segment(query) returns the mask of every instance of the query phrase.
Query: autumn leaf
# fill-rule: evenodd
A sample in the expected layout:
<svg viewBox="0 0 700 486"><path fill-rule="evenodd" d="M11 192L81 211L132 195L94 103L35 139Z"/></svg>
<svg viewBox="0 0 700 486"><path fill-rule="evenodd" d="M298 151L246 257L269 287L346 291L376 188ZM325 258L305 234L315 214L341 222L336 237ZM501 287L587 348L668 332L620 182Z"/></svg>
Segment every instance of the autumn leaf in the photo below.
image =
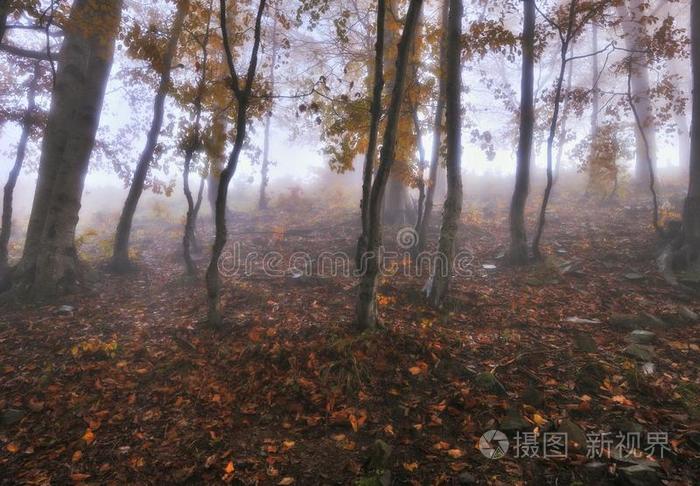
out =
<svg viewBox="0 0 700 486"><path fill-rule="evenodd" d="M462 457L463 453L463 451L461 449L455 448L447 451L447 454L451 457L455 459Z"/></svg>
<svg viewBox="0 0 700 486"><path fill-rule="evenodd" d="M5 448L8 452L12 453L16 453L19 451L19 447L16 443L12 442L8 443Z"/></svg>
<svg viewBox="0 0 700 486"><path fill-rule="evenodd" d="M432 446L432 448L438 450L447 450L449 447L449 443L448 443L444 441L440 441L436 443Z"/></svg>
<svg viewBox="0 0 700 486"><path fill-rule="evenodd" d="M403 463L403 467L406 471L411 472L413 472L417 470L419 466L417 462L413 462L411 463Z"/></svg>
<svg viewBox="0 0 700 486"><path fill-rule="evenodd" d="M75 463L80 461L82 457L82 453L80 450L76 450L73 454L71 460L74 464Z"/></svg>
<svg viewBox="0 0 700 486"><path fill-rule="evenodd" d="M427 371L428 367L428 365L424 362L421 361L417 362L415 366L409 368L409 372L413 375L415 376L423 373Z"/></svg>
<svg viewBox="0 0 700 486"><path fill-rule="evenodd" d="M294 483L295 481L295 479L291 477L285 477L276 484L279 486L288 486Z"/></svg>
<svg viewBox="0 0 700 486"><path fill-rule="evenodd" d="M232 461L229 461L226 466L224 470L226 474L233 474L235 470L235 467Z"/></svg>
<svg viewBox="0 0 700 486"><path fill-rule="evenodd" d="M88 445L92 444L93 441L94 443L95 437L95 433L94 435L93 431L89 428L88 427L82 438Z"/></svg>

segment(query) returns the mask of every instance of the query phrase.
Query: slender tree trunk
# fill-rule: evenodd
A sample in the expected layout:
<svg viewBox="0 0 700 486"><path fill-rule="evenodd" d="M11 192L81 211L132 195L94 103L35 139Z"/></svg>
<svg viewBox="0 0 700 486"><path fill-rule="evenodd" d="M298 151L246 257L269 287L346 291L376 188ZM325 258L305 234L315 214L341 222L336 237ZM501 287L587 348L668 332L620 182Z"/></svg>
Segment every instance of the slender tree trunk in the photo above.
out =
<svg viewBox="0 0 700 486"><path fill-rule="evenodd" d="M689 180L688 193L685 201L683 215L683 245L686 250L686 254L689 261L697 261L700 250L700 0L691 0L691 52L692 74L692 109L691 142L689 164Z"/></svg>
<svg viewBox="0 0 700 486"><path fill-rule="evenodd" d="M0 230L0 280L4 280L4 276L8 268L8 247L11 234L14 190L24 162L27 146L35 120L35 111L36 105L35 100L37 85L40 75L40 62L37 61L34 66L34 70L32 78L28 88L27 97L27 109L24 115L22 123L22 130L18 145L14 164L8 176L4 189L2 220L2 224Z"/></svg>
<svg viewBox="0 0 700 486"><path fill-rule="evenodd" d="M413 105L411 109L417 141L419 157L417 179L416 183L419 194L417 209L417 216L415 228L416 233L421 226L424 208L426 194L425 193L425 181L424 177L425 167L425 152L422 140L422 132L418 115L418 109L416 105ZM418 247L416 246L414 250Z"/></svg>
<svg viewBox="0 0 700 486"><path fill-rule="evenodd" d="M191 164L194 155L201 146L201 125L202 103L206 85L208 54L208 47L210 32L210 26L213 4L213 0L210 3L205 34L202 43L202 54L201 73L194 101L194 109L195 119L192 133L185 152L183 171L183 189L188 206L183 239L183 256L185 261L187 274L193 277L196 273L197 269L191 255L191 247L196 244L195 235L195 224L196 218L195 205L189 184L189 180ZM201 201L201 194L203 186L201 179L198 198L198 202Z"/></svg>
<svg viewBox="0 0 700 486"><path fill-rule="evenodd" d="M643 54L639 53L632 56L633 73L631 82L632 92L636 110L640 118L642 130L635 128L636 152L636 159L634 173L635 181L639 184L646 184L650 176L647 160L651 158L653 168L656 168L656 137L653 122L653 110L649 96L650 87L649 72L646 60L643 58ZM642 8L646 0L629 0L629 9L623 3L617 6L618 15L623 19L622 26L625 37L626 48L631 51L644 51L643 39L646 33L646 28L641 19L645 14Z"/></svg>
<svg viewBox="0 0 700 486"><path fill-rule="evenodd" d="M540 247L540 242L546 220L546 212L553 184L553 147L560 110L563 82L567 65L567 56L575 21L575 16L577 1L571 0L569 11L569 20L567 30L563 35L560 54L560 69L556 82L554 102L554 108L549 130L549 135L547 141L547 181L539 214L536 232L532 244L532 252L534 257L538 260L542 258Z"/></svg>
<svg viewBox="0 0 700 486"><path fill-rule="evenodd" d="M447 80L446 105L447 183L447 194L443 211L443 217L439 241L439 255L443 255L447 266L439 272L436 268L429 297L433 306L440 308L445 302L447 297L452 276L456 242L462 206L461 147L461 46L463 7L462 0L449 0L450 8L448 26L448 41L446 74Z"/></svg>
<svg viewBox="0 0 700 486"><path fill-rule="evenodd" d="M632 95L633 89L632 85L633 73L633 64L634 60L631 56L628 61L627 88L626 97L634 117L636 129L642 139L643 147L647 169L649 189L652 196L653 210L652 220L654 228L660 235L663 231L659 225L659 215L658 200L655 185L655 174L654 163L651 155L650 144L645 131L642 117Z"/></svg>
<svg viewBox="0 0 700 486"><path fill-rule="evenodd" d="M427 234L431 219L436 194L438 187L438 175L440 171L440 165L445 102L447 80L444 71L446 65L447 49L447 32L449 8L449 0L443 0L441 15L441 22L442 32L440 42L439 67L439 84L433 129L433 140L428 180L423 214L416 229L418 238L416 252L419 253L425 249Z"/></svg>
<svg viewBox="0 0 700 486"><path fill-rule="evenodd" d="M567 78L566 90L567 96L563 104L562 111L561 122L559 132L557 137L559 141L557 148L557 155L554 174L554 185L559 180L560 173L564 150L566 145L567 129L567 125L569 113L569 95L572 85L573 64L569 63ZM572 56L574 49L573 44L571 48Z"/></svg>
<svg viewBox="0 0 700 486"><path fill-rule="evenodd" d="M407 73L411 49L415 36L423 0L411 0L409 6L402 34L398 46L398 53L396 63L396 72L387 117L386 127L384 133L379 165L372 185L369 203L369 216L367 252L365 256L365 270L361 278L357 309L357 326L362 330L377 328L377 290L380 262L380 254L382 239L382 227L381 216L385 189L395 157L397 133L402 104L404 97Z"/></svg>
<svg viewBox="0 0 700 486"><path fill-rule="evenodd" d="M367 150L363 167L362 197L360 206L361 212L361 234L357 242L355 263L358 270L361 266L361 261L367 247L367 239L369 231L369 205L372 182L373 167L376 154L376 150L382 106L382 95L384 83L383 71L384 67L384 48L386 4L384 0L378 0L377 7L376 27L377 31L376 35L374 69L373 84L373 92L370 110L370 124Z"/></svg>
<svg viewBox="0 0 700 486"><path fill-rule="evenodd" d="M598 87L599 76L600 76L599 70L598 55L594 54L592 58L591 85L592 86L591 101L591 125L590 129L591 137L591 152L596 144L599 122L600 98L600 91ZM586 190L586 195L589 195L593 190L598 182L597 179L597 168L592 166L590 162L587 168L588 180ZM594 21L591 26L592 46L592 52L598 52L598 26ZM593 160L592 153L588 160Z"/></svg>
<svg viewBox="0 0 700 486"><path fill-rule="evenodd" d="M524 212L529 190L534 124L534 45L536 12L534 0L524 0L523 4L524 14L524 23L522 41L522 61L519 140L518 146L515 185L510 211L510 230L511 240L509 254L510 261L517 265L525 264L528 259L527 237L526 233Z"/></svg>
<svg viewBox="0 0 700 486"><path fill-rule="evenodd" d="M161 75L154 103L153 116L145 147L137 164L129 191L120 218L116 231L111 264L111 268L116 271L125 271L130 270L132 266L129 256L129 241L134 216L138 203L143 191L149 168L154 156L163 122L165 101L171 84L171 70L185 19L189 9L189 0L178 0L176 15L165 52L162 58Z"/></svg>
<svg viewBox="0 0 700 486"><path fill-rule="evenodd" d="M258 209L263 210L268 208L268 198L266 193L269 180L269 167L270 163L269 158L270 134L272 114L272 106L265 118L263 150L263 158L261 168L261 178L260 191L258 205ZM277 59L278 42L277 41L277 22L275 18L272 33L272 46L269 76L269 83L272 95L275 89L275 66Z"/></svg>
<svg viewBox="0 0 700 486"><path fill-rule="evenodd" d="M222 33L222 37L228 65L232 80L231 87L237 103L236 131L234 145L227 162L226 166L221 173L217 192L215 218L215 238L210 262L206 274L206 284L208 300L208 321L211 326L219 328L223 325L220 294L221 288L218 264L227 240L226 212L227 196L229 183L236 170L242 148L246 137L247 119L247 113L257 66L261 34L261 20L265 8L266 0L260 0L255 21L253 46L243 89L239 85L239 81L229 43L226 15L226 0L220 0L220 21Z"/></svg>
<svg viewBox="0 0 700 486"><path fill-rule="evenodd" d="M197 238L196 227L198 215L202 204L204 188L205 184L206 176L202 175L200 178L199 186L195 203L193 210L192 219L192 234L191 239L192 245L192 249L195 253L201 251L201 247Z"/></svg>
<svg viewBox="0 0 700 486"><path fill-rule="evenodd" d="M58 59L58 66L49 114L43 140L37 185L30 217L22 260L13 273L13 286L18 292L39 298L72 291L80 276L77 253L74 240L84 182L100 118L106 86L111 68L116 36L120 24L122 0L104 0L98 3L90 0L75 0L72 5L68 26L88 26L84 28L67 28Z"/></svg>

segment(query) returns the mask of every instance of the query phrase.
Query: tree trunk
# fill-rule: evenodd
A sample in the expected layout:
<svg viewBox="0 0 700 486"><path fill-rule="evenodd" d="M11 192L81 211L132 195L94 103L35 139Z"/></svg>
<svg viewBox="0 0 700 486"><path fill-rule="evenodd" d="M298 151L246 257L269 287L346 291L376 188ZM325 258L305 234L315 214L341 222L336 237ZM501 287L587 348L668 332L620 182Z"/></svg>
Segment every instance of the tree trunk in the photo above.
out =
<svg viewBox="0 0 700 486"><path fill-rule="evenodd" d="M411 109L416 135L419 159L418 164L418 168L416 180L416 184L419 194L417 209L417 214L415 227L416 233L421 226L425 202L425 181L424 177L425 167L425 152L422 140L422 132L418 115L418 108L415 103L411 108ZM417 245L412 250L417 251Z"/></svg>
<svg viewBox="0 0 700 486"><path fill-rule="evenodd" d="M162 58L161 75L154 103L152 123L147 138L146 145L137 164L129 192L124 205L116 231L112 258L110 266L114 271L125 271L130 270L132 266L129 256L129 241L134 215L144 187L149 168L154 156L163 122L165 101L170 87L172 65L177 49L185 18L189 9L189 0L180 0L177 5L177 10L173 25L165 52Z"/></svg>
<svg viewBox="0 0 700 486"><path fill-rule="evenodd" d="M0 280L4 280L5 275L8 269L8 246L11 233L13 206L13 196L15 187L22 168L31 131L35 121L35 111L36 105L35 100L37 85L40 75L40 62L37 61L34 66L34 70L27 94L27 108L22 121L22 130L18 145L14 164L8 176L4 189L2 220L2 224L0 230Z"/></svg>
<svg viewBox="0 0 700 486"><path fill-rule="evenodd" d="M524 12L524 20L522 42L522 62L519 141L518 146L515 186L510 209L510 232L511 240L509 252L509 260L516 265L526 264L528 258L527 237L526 233L524 213L529 190L530 169L532 153L534 122L534 45L536 12L534 0L524 0L523 6Z"/></svg>
<svg viewBox="0 0 700 486"><path fill-rule="evenodd" d="M407 73L411 49L417 28L419 16L422 5L422 0L411 0L409 6L403 31L398 46L398 53L396 63L396 72L388 111L379 164L372 186L369 202L369 218L367 248L363 266L364 272L361 278L357 309L357 326L362 330L377 328L377 290L380 262L380 252L382 240L382 227L381 216L385 189L395 157L397 133L402 104L404 97Z"/></svg>
<svg viewBox="0 0 700 486"><path fill-rule="evenodd" d="M65 28L65 36L58 58L58 66L49 114L43 140L37 184L22 259L13 276L15 287L18 291L37 297L46 297L73 290L79 278L78 260L74 240L84 181L100 118L106 86L111 68L115 42L121 16L122 0L105 0L99 3L89 0L74 0L68 24L87 28Z"/></svg>
<svg viewBox="0 0 700 486"><path fill-rule="evenodd" d="M383 71L384 67L384 46L386 5L384 0L378 0L377 6L375 55L374 66L373 92L370 110L370 124L367 150L363 167L362 197L360 206L361 212L361 234L357 242L355 262L358 269L362 266L362 259L367 247L367 238L369 231L369 205L374 161L376 154L376 150L382 106L382 94L384 83Z"/></svg>
<svg viewBox="0 0 700 486"><path fill-rule="evenodd" d="M418 239L416 253L422 252L425 248L427 237L427 232L430 222L435 199L438 188L440 165L445 100L447 81L444 71L446 65L447 49L447 36L449 5L449 0L443 0L441 12L441 22L442 32L440 42L439 67L439 86L433 128L433 141L430 166L423 214L416 229Z"/></svg>
<svg viewBox="0 0 700 486"><path fill-rule="evenodd" d="M595 145L598 131L599 121L600 99L600 91L598 87L599 75L599 71L598 54L593 54L592 59L591 86L592 86L591 111L590 129L591 151ZM594 189L598 183L598 179L597 169L589 163L587 168L588 178L586 190L586 195L589 195ZM594 21L591 26L592 46L592 52L598 52L598 27ZM589 161L593 160L591 152L591 157L589 157Z"/></svg>
<svg viewBox="0 0 700 486"><path fill-rule="evenodd" d="M439 241L439 255L443 255L447 266L439 272L436 268L429 297L432 304L438 308L442 307L447 297L452 276L457 234L462 206L461 149L461 38L462 33L461 26L463 14L463 5L462 0L449 0L450 4L448 27L448 42L446 75L447 79L446 104L446 133L447 155L446 159L447 175L447 194L443 211L443 217Z"/></svg>
<svg viewBox="0 0 700 486"><path fill-rule="evenodd" d="M270 134L272 114L272 106L265 118L263 152L263 157L261 167L261 178L260 191L258 205L258 209L263 210L268 208L268 198L266 192L269 181L269 166L270 164L269 157ZM277 22L275 17L272 33L272 46L269 76L269 82L271 94L274 94L275 84L275 66L277 59L277 52L278 48L277 37Z"/></svg>
<svg viewBox="0 0 700 486"><path fill-rule="evenodd" d="M557 137L559 141L557 148L557 155L554 174L554 185L558 181L560 174L564 151L566 145L568 114L569 116L569 95L572 86L573 64L570 62L568 69L566 89L567 97L563 103L561 121L559 132ZM571 52L573 56L574 47L572 43Z"/></svg>
<svg viewBox="0 0 700 486"><path fill-rule="evenodd" d="M697 261L700 250L700 0L691 0L691 51L692 73L692 108L691 141L689 164L689 182L688 191L684 206L683 217L683 245L686 250L686 254L689 261Z"/></svg>
<svg viewBox="0 0 700 486"><path fill-rule="evenodd" d="M189 184L190 169L193 156L201 146L201 125L202 103L206 85L208 54L208 46L210 34L210 26L213 4L210 4L210 9L208 15L205 35L201 45L202 49L202 55L201 72L194 101L194 107L195 119L192 133L185 152L183 171L183 189L188 206L183 239L183 256L185 261L187 274L191 276L196 275L197 269L191 255L191 247L196 244L195 235L196 209L201 201L203 186L203 179L200 180L197 205L195 205Z"/></svg>
<svg viewBox="0 0 700 486"><path fill-rule="evenodd" d="M229 43L226 19L226 0L220 0L220 20L223 44L232 81L231 88L234 93L237 104L236 131L234 145L225 167L221 173L218 187L215 210L215 238L210 262L206 272L206 284L208 300L208 323L215 328L220 328L223 324L220 295L221 289L218 264L227 240L226 212L227 196L229 183L236 170L242 148L246 137L247 119L247 112L251 95L254 78L256 73L261 33L261 20L265 8L266 0L260 0L257 12L254 31L254 41L245 81L245 86L241 89Z"/></svg>
<svg viewBox="0 0 700 486"><path fill-rule="evenodd" d="M650 87L649 72L646 61L642 54L634 54L632 58L633 73L631 82L632 92L636 110L640 118L644 133L642 134L639 128L635 128L636 158L634 173L635 181L639 184L646 184L650 176L647 160L651 158L653 168L656 168L656 137L653 122L653 111L649 95ZM622 26L625 37L626 48L630 51L643 51L646 28L640 20L645 14L642 10L645 0L630 0L628 9L623 3L617 6L618 15L623 19Z"/></svg>
<svg viewBox="0 0 700 486"><path fill-rule="evenodd" d="M550 124L547 142L547 170L546 168L547 181L540 209L536 231L532 244L532 252L534 257L538 260L542 258L540 247L540 242L545 224L547 206L550 198L553 182L553 147L560 110L562 88L567 65L567 56L575 21L575 14L577 6L577 0L571 0L569 8L569 17L568 26L565 33L562 33L562 38L560 56L560 68L556 82L553 113Z"/></svg>

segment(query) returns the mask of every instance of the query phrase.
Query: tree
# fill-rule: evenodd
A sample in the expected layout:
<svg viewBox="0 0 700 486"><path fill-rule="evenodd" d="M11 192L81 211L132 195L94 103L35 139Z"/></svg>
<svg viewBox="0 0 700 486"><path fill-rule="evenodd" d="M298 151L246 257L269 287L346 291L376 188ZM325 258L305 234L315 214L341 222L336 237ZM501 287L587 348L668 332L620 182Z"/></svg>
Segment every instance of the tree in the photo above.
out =
<svg viewBox="0 0 700 486"><path fill-rule="evenodd" d="M0 230L0 280L4 280L4 275L8 269L8 247L12 226L13 200L14 190L23 165L26 153L27 147L32 131L36 124L36 97L37 87L41 73L40 61L35 61L34 66L34 70L29 83L27 91L27 107L22 120L22 130L18 145L14 164L10 172L4 188L3 198L2 219L2 224Z"/></svg>
<svg viewBox="0 0 700 486"><path fill-rule="evenodd" d="M363 257L364 272L361 278L356 318L357 325L361 330L377 328L377 289L379 273L379 263L382 238L382 225L381 218L385 192L390 171L395 160L397 135L402 103L404 98L408 65L422 5L422 0L411 0L406 17L397 52L395 76L387 117L379 163L372 186L369 202L369 219L367 243L367 252Z"/></svg>
<svg viewBox="0 0 700 486"><path fill-rule="evenodd" d="M133 219L141 195L143 191L149 168L157 147L159 136L163 123L165 99L171 86L171 72L185 18L188 12L190 4L189 0L177 0L177 10L165 51L160 62L154 64L154 68L160 72L160 79L154 103L153 116L145 147L138 161L131 185L120 217L115 236L112 259L110 265L114 271L125 271L130 269L132 265L129 257L129 241Z"/></svg>
<svg viewBox="0 0 700 486"><path fill-rule="evenodd" d="M520 265L525 264L528 259L527 237L526 233L524 213L529 190L530 169L532 152L534 123L534 50L536 13L534 0L523 0L524 17L522 41L522 63L521 86L519 139L518 145L515 186L510 209L510 252L509 257L512 263Z"/></svg>
<svg viewBox="0 0 700 486"><path fill-rule="evenodd" d="M258 55L261 39L261 21L267 0L260 0L257 11L253 36L253 44L245 78L242 85L235 66L233 54L229 42L226 8L226 0L220 0L220 21L223 44L230 75L230 88L233 94L237 109L234 144L224 168L221 172L219 179L215 208L215 238L211 258L206 274L206 283L208 302L208 321L210 325L219 328L223 325L220 298L221 288L218 264L227 240L226 209L229 182L235 173L243 145L245 141L248 118L248 112L258 60Z"/></svg>
<svg viewBox="0 0 700 486"><path fill-rule="evenodd" d="M684 204L682 219L682 234L681 251L684 257L686 265L692 262L697 262L700 251L700 0L691 0L691 54L692 76L692 108L691 141L689 167L689 182L687 195Z"/></svg>
<svg viewBox="0 0 700 486"><path fill-rule="evenodd" d="M19 264L11 273L13 287L19 292L36 297L45 297L71 291L79 281L80 273L78 258L74 240L84 182L99 122L107 82L111 68L116 38L121 18L122 0L105 0L98 3L91 0L74 0L65 31L65 37L59 54L51 105L43 140L37 185L29 222L23 255Z"/></svg>
<svg viewBox="0 0 700 486"><path fill-rule="evenodd" d="M206 88L207 80L208 49L210 36L210 26L214 0L210 0L205 30L202 39L198 41L202 50L201 62L198 63L200 74L193 103L194 107L194 123L192 129L186 134L185 139L183 174L183 190L187 203L186 219L183 237L183 255L188 275L195 276L197 269L191 255L191 250L195 241L195 227L197 214L201 205L204 185L204 177L201 177L196 202L193 197L189 182L192 161L195 154L201 147L201 126L202 106Z"/></svg>
<svg viewBox="0 0 700 486"><path fill-rule="evenodd" d="M379 125L382 109L382 94L384 83L383 73L384 69L384 23L386 8L384 0L378 0L377 6L375 54L372 98L370 112L370 120L368 142L363 168L361 209L361 234L358 240L356 252L356 265L359 269L361 265L361 259L367 248L369 229L369 211L373 170L379 129Z"/></svg>
<svg viewBox="0 0 700 486"><path fill-rule="evenodd" d="M269 109L265 117L263 148L261 167L261 177L260 190L258 204L258 208L262 210L268 208L268 197L266 192L269 181L269 168L270 164L269 155L270 135L272 115L272 108ZM277 20L275 17L271 35L272 41L269 76L269 88L271 93L274 93L275 87L275 74L278 50L277 27Z"/></svg>
<svg viewBox="0 0 700 486"><path fill-rule="evenodd" d="M461 149L461 87L461 44L463 7L462 0L449 0L450 6L448 25L446 71L447 84L446 95L446 135L447 155L446 159L447 175L447 193L443 211L443 216L438 247L439 254L447 266L440 271L436 268L429 297L433 305L438 308L443 305L447 297L452 273L457 235L462 206Z"/></svg>
<svg viewBox="0 0 700 486"><path fill-rule="evenodd" d="M646 184L650 176L648 158L652 160L652 170L656 165L656 136L653 121L653 109L650 97L650 83L649 72L644 55L644 45L647 34L646 23L648 22L645 11L649 4L644 0L627 0L617 3L617 11L621 21L627 51L631 53L633 70L631 82L631 89L636 111L640 119L642 129L635 128L636 152L636 160L634 172L635 181L640 184Z"/></svg>
<svg viewBox="0 0 700 486"><path fill-rule="evenodd" d="M441 11L441 29L438 68L438 82L439 86L434 115L432 150L423 213L416 225L417 239L416 253L420 253L425 247L428 229L430 224L435 197L438 186L438 174L440 167L443 127L445 112L445 100L447 84L446 76L443 70L446 65L447 49L447 32L449 12L449 0L443 0Z"/></svg>

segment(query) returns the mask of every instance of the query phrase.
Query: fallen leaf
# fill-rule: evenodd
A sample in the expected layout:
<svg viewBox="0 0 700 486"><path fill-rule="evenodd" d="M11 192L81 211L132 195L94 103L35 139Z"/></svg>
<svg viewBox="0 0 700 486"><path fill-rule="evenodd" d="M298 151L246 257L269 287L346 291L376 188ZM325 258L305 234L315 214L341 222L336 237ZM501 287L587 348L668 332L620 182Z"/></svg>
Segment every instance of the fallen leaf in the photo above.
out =
<svg viewBox="0 0 700 486"><path fill-rule="evenodd" d="M19 447L16 443L12 442L8 444L7 445L5 448L8 452L12 453L16 453L19 451Z"/></svg>
<svg viewBox="0 0 700 486"><path fill-rule="evenodd" d="M460 449L456 448L455 449L451 449L447 451L447 454L451 457L455 459L462 457L463 453Z"/></svg>
<svg viewBox="0 0 700 486"><path fill-rule="evenodd" d="M225 469L225 471L227 474L231 474L235 471L235 467L232 461L229 461L226 466Z"/></svg>
<svg viewBox="0 0 700 486"><path fill-rule="evenodd" d="M288 486L294 483L295 481L295 479L291 477L285 477L277 483L278 485L279 486Z"/></svg>
<svg viewBox="0 0 700 486"><path fill-rule="evenodd" d="M89 445L95 440L95 436L93 432L89 427L81 438Z"/></svg>
<svg viewBox="0 0 700 486"><path fill-rule="evenodd" d="M71 459L73 463L79 462L80 461L82 457L82 453L80 450L76 450L73 454Z"/></svg>
<svg viewBox="0 0 700 486"><path fill-rule="evenodd" d="M419 466L417 462L414 462L410 463L403 463L403 467L406 471L413 472L418 469Z"/></svg>

